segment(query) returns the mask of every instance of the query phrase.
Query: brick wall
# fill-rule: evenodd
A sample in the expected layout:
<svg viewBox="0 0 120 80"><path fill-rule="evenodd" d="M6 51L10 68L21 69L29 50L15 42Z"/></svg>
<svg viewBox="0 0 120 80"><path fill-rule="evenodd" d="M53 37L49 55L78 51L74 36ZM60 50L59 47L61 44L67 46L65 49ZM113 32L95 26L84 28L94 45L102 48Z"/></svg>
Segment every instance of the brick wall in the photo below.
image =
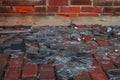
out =
<svg viewBox="0 0 120 80"><path fill-rule="evenodd" d="M120 16L120 0L0 0L0 16L22 16L20 15L25 16L60 16L69 17L86 16L92 16L97 17L101 15L108 16Z"/></svg>

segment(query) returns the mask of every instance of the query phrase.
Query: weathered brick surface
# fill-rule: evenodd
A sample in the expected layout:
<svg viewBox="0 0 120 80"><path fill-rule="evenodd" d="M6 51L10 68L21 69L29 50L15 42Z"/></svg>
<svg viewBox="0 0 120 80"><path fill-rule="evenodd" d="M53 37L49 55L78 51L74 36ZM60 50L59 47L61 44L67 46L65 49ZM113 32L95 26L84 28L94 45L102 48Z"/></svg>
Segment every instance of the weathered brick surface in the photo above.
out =
<svg viewBox="0 0 120 80"><path fill-rule="evenodd" d="M35 7L35 12L38 13L46 12L46 7Z"/></svg>
<svg viewBox="0 0 120 80"><path fill-rule="evenodd" d="M51 65L53 64L47 64L43 65L40 65L39 68L40 80L56 80L55 74L55 70L53 66Z"/></svg>
<svg viewBox="0 0 120 80"><path fill-rule="evenodd" d="M20 71L22 71L18 68L8 68L6 71L5 75L4 76L4 80L19 80L20 75Z"/></svg>
<svg viewBox="0 0 120 80"><path fill-rule="evenodd" d="M27 78L37 78L38 65L37 64L33 64L26 60L24 60L24 64L22 70L22 77L21 75L22 79Z"/></svg>
<svg viewBox="0 0 120 80"><path fill-rule="evenodd" d="M10 6L0 6L0 13L10 13L12 10Z"/></svg>
<svg viewBox="0 0 120 80"><path fill-rule="evenodd" d="M68 0L49 0L49 5L52 6L67 6L68 4Z"/></svg>
<svg viewBox="0 0 120 80"><path fill-rule="evenodd" d="M111 0L94 0L94 6L112 6L113 1Z"/></svg>
<svg viewBox="0 0 120 80"><path fill-rule="evenodd" d="M112 61L110 60L101 59L97 59L98 63L102 66L103 70L107 72L107 71L112 69L116 69L116 68Z"/></svg>
<svg viewBox="0 0 120 80"><path fill-rule="evenodd" d="M28 5L26 6L31 5L45 5L46 4L46 0L4 0L2 1L3 5L7 5L16 6L22 5L20 6L24 5L22 6Z"/></svg>

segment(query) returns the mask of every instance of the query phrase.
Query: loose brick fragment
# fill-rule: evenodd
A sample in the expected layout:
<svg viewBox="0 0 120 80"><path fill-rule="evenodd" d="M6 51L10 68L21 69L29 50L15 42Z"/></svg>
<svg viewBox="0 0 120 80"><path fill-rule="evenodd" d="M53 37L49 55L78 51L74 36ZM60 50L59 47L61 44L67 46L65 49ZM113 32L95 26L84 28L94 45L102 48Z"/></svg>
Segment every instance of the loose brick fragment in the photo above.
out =
<svg viewBox="0 0 120 80"><path fill-rule="evenodd" d="M112 45L107 41L100 39L96 39L96 41L98 44L99 45L104 47L108 47Z"/></svg>

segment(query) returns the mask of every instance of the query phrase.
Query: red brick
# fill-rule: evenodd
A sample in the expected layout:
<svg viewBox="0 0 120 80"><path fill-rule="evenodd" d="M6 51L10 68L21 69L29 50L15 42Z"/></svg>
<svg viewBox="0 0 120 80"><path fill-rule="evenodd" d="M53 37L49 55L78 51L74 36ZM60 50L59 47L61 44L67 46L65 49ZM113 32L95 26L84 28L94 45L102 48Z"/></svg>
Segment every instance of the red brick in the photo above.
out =
<svg viewBox="0 0 120 80"><path fill-rule="evenodd" d="M36 78L37 77L38 65L36 64L31 64L29 61L25 60L24 59L24 63L22 71L22 76L23 80L25 78Z"/></svg>
<svg viewBox="0 0 120 80"><path fill-rule="evenodd" d="M104 80L108 80L107 76L106 76L101 67L102 66L97 66L99 65L95 66L96 68L91 71L90 70L90 74L92 78L92 80L102 80L100 79Z"/></svg>
<svg viewBox="0 0 120 80"><path fill-rule="evenodd" d="M77 74L76 80L91 80L91 78L89 74L88 73L88 72L83 71L83 72L78 75Z"/></svg>
<svg viewBox="0 0 120 80"><path fill-rule="evenodd" d="M2 1L0 1L0 6L2 6Z"/></svg>
<svg viewBox="0 0 120 80"><path fill-rule="evenodd" d="M116 6L120 6L120 1L118 0L114 0L114 4L112 5Z"/></svg>
<svg viewBox="0 0 120 80"><path fill-rule="evenodd" d="M119 12L120 14L120 8L113 8L114 13L115 12Z"/></svg>
<svg viewBox="0 0 120 80"><path fill-rule="evenodd" d="M18 68L8 68L6 72L5 71L4 80L19 80L20 74L20 69Z"/></svg>
<svg viewBox="0 0 120 80"><path fill-rule="evenodd" d="M103 13L109 13L113 12L113 8L111 7L104 7L103 9Z"/></svg>
<svg viewBox="0 0 120 80"><path fill-rule="evenodd" d="M10 6L0 6L0 13L8 13L12 12L12 10Z"/></svg>
<svg viewBox="0 0 120 80"><path fill-rule="evenodd" d="M56 72L50 71L41 71L40 74L40 80L56 80L55 73Z"/></svg>
<svg viewBox="0 0 120 80"><path fill-rule="evenodd" d="M35 7L35 12L40 13L46 12L46 7Z"/></svg>
<svg viewBox="0 0 120 80"><path fill-rule="evenodd" d="M98 44L99 45L104 47L108 47L112 45L107 41L100 39L96 39L96 41Z"/></svg>
<svg viewBox="0 0 120 80"><path fill-rule="evenodd" d="M71 5L91 5L91 0L71 0Z"/></svg>
<svg viewBox="0 0 120 80"><path fill-rule="evenodd" d="M77 17L77 14L64 13L57 13L56 16L68 17L69 18Z"/></svg>
<svg viewBox="0 0 120 80"><path fill-rule="evenodd" d="M102 9L101 7L82 7L81 10L81 12L92 12L99 13L103 10Z"/></svg>
<svg viewBox="0 0 120 80"><path fill-rule="evenodd" d="M112 0L94 0L94 6L112 6Z"/></svg>
<svg viewBox="0 0 120 80"><path fill-rule="evenodd" d="M77 15L81 17L82 16L87 16L94 17L98 17L100 15L97 13L81 13Z"/></svg>
<svg viewBox="0 0 120 80"><path fill-rule="evenodd" d="M63 6L68 5L68 0L49 0L49 5L52 6Z"/></svg>
<svg viewBox="0 0 120 80"><path fill-rule="evenodd" d="M2 4L5 5L18 6L24 6L37 5L45 5L46 4L46 0L22 0L24 1L18 0L3 0Z"/></svg>
<svg viewBox="0 0 120 80"><path fill-rule="evenodd" d="M15 16L19 16L17 17L22 16L46 16L46 14L44 13L13 13L9 14L0 14L0 16L13 16L11 17ZM36 50L32 51L36 54L39 52ZM22 22L26 24L30 22ZM18 23L19 23L19 22L18 21Z"/></svg>
<svg viewBox="0 0 120 80"><path fill-rule="evenodd" d="M48 12L58 12L58 7L50 7L49 5L48 10Z"/></svg>

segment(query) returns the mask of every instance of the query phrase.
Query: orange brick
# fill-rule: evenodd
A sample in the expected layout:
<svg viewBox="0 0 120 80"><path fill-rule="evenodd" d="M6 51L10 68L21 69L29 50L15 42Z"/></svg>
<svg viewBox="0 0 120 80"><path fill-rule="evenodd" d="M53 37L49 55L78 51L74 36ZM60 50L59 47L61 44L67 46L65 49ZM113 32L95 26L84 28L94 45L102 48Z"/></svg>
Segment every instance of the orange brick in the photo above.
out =
<svg viewBox="0 0 120 80"><path fill-rule="evenodd" d="M20 71L22 71L18 68L8 68L6 72L5 71L4 80L19 80L20 75Z"/></svg>
<svg viewBox="0 0 120 80"><path fill-rule="evenodd" d="M61 7L61 12L68 13L80 13L80 7Z"/></svg>
<svg viewBox="0 0 120 80"><path fill-rule="evenodd" d="M14 6L13 9L14 12L19 13L33 13L34 11L34 7L32 6Z"/></svg>

